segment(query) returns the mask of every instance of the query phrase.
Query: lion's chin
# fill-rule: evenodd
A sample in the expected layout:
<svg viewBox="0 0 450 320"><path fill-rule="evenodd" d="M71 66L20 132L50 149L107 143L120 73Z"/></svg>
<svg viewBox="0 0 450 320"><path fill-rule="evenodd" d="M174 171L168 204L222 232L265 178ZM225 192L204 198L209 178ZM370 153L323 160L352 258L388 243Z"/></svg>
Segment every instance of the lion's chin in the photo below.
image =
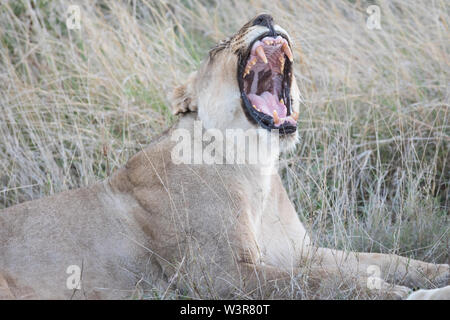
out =
<svg viewBox="0 0 450 320"><path fill-rule="evenodd" d="M299 136L297 132L294 133L287 135L281 136L280 143L280 152L286 153L287 152L293 152L296 146L299 141Z"/></svg>
<svg viewBox="0 0 450 320"><path fill-rule="evenodd" d="M298 113L292 111L292 101L290 93L290 89L292 81L292 67L293 57L287 37L281 34L274 36L269 36L266 34L255 39L249 47L246 54L241 57L238 66L238 79L242 101L247 118L251 121L268 130L278 130L281 135L293 135L297 130L297 125Z"/></svg>

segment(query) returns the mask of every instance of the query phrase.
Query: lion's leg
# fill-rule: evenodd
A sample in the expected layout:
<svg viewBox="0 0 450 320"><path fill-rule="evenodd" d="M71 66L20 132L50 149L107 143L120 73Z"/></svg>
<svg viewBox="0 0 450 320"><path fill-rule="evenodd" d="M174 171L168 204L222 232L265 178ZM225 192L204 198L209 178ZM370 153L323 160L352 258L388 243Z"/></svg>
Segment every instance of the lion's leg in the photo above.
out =
<svg viewBox="0 0 450 320"><path fill-rule="evenodd" d="M449 274L449 265L445 264L433 264L392 254L369 253L347 252L325 248L317 248L310 253L317 263L326 269L333 268L337 266L341 272L350 273L355 273L359 275L378 276L389 281L398 281L401 283L413 286L428 286L433 285L433 282L438 282L447 281Z"/></svg>
<svg viewBox="0 0 450 320"><path fill-rule="evenodd" d="M302 283L307 284L310 289L317 289L323 281L333 280L342 275L337 265L325 267L322 265L314 265L310 266L304 270L298 268L287 271L282 270L274 266L260 265L248 263L241 264L242 287L246 296L256 294L260 298L277 298L284 297L297 298L301 297ZM352 282L352 286L358 290L373 293L393 299L406 298L411 291L409 288L390 284L379 278L374 278L370 279L373 286L368 285L369 276L362 276L354 275L351 280L347 278L346 280ZM301 278L305 275L304 279Z"/></svg>

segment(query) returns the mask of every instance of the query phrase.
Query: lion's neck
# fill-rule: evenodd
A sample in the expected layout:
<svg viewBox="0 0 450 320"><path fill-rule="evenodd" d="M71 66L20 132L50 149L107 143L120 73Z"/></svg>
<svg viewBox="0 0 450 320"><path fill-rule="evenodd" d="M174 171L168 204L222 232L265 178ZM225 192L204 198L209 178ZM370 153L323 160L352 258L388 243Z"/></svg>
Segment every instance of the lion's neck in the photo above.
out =
<svg viewBox="0 0 450 320"><path fill-rule="evenodd" d="M279 141L278 136L270 133L264 129L220 129L214 128L206 129L202 121L196 118L192 115L186 115L180 119L176 129L172 131L171 141L177 141L172 153L172 159L175 163L194 164L206 164L246 165L253 166L259 169L263 175L276 171L280 150Z"/></svg>

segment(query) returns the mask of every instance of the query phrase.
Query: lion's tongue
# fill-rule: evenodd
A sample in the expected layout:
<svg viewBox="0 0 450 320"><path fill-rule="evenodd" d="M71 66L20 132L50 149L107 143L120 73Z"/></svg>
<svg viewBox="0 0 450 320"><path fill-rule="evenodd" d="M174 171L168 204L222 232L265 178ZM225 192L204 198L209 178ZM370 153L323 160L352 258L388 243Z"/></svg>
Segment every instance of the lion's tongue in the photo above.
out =
<svg viewBox="0 0 450 320"><path fill-rule="evenodd" d="M273 116L273 111L275 110L280 118L286 117L287 111L285 105L279 101L276 96L265 90L261 95L252 94L248 94L248 97L253 105L262 112L271 116Z"/></svg>

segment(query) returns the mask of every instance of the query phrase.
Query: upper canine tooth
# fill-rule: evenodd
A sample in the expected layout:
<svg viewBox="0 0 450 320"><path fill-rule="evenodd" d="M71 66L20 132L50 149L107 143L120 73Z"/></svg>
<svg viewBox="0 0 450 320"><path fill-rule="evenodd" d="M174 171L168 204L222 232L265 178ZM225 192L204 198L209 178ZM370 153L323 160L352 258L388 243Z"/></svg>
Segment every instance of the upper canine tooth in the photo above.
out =
<svg viewBox="0 0 450 320"><path fill-rule="evenodd" d="M266 64L268 61L263 48L262 46L258 46L256 49L256 53L261 60Z"/></svg>
<svg viewBox="0 0 450 320"><path fill-rule="evenodd" d="M291 51L287 43L283 43L282 48L284 52L290 61L293 62L293 56Z"/></svg>
<svg viewBox="0 0 450 320"><path fill-rule="evenodd" d="M276 110L273 110L273 113L274 123L277 124L281 121L280 120L279 118Z"/></svg>

